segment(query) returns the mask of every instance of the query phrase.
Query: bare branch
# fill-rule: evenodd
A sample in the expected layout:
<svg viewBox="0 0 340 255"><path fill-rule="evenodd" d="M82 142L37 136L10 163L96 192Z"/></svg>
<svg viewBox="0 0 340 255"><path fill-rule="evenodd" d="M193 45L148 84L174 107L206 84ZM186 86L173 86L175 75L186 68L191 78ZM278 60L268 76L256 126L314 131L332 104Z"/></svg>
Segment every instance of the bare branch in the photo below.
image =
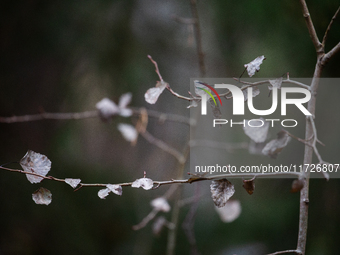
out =
<svg viewBox="0 0 340 255"><path fill-rule="evenodd" d="M138 230L145 227L149 222L155 218L159 211L160 210L158 210L154 208L139 224L133 226L132 229L134 230Z"/></svg>
<svg viewBox="0 0 340 255"><path fill-rule="evenodd" d="M322 66L326 65L333 56L340 52L340 41L338 44L331 49L328 53L323 56L321 60L321 64Z"/></svg>
<svg viewBox="0 0 340 255"><path fill-rule="evenodd" d="M283 251L280 251L269 254L266 255L276 255L283 254L292 253L298 255L302 255L303 253L297 250L287 250Z"/></svg>
<svg viewBox="0 0 340 255"><path fill-rule="evenodd" d="M339 7L334 15L331 20L325 32L322 42L323 47L325 47L325 45L328 35L329 32L333 23L337 16L340 10L340 7Z"/></svg>
<svg viewBox="0 0 340 255"><path fill-rule="evenodd" d="M156 70L155 70L159 77L161 82L165 82L164 81L160 73L157 62L153 60L151 56L149 55L147 56L155 66Z"/></svg>
<svg viewBox="0 0 340 255"><path fill-rule="evenodd" d="M300 2L304 18L305 18L306 23L309 33L310 36L316 50L317 54L323 54L324 52L324 48L322 44L320 42L316 33L314 25L306 3L305 0L300 0Z"/></svg>
<svg viewBox="0 0 340 255"><path fill-rule="evenodd" d="M179 163L184 163L186 159L185 159L184 155L161 140L156 138L149 133L150 132L145 131L145 132L140 133L148 142L155 145L159 148L166 152L167 152L172 155L177 159Z"/></svg>

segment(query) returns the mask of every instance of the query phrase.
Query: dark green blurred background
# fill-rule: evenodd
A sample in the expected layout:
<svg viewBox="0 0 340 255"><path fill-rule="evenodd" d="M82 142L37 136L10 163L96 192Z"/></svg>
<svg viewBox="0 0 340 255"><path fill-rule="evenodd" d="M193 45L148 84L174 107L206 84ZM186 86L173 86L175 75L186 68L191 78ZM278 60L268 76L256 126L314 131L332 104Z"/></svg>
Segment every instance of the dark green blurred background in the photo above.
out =
<svg viewBox="0 0 340 255"><path fill-rule="evenodd" d="M155 110L185 115L187 103L177 99L168 93L163 93L155 106L144 102L144 91L154 86L158 78L151 63L146 57L149 53L158 63L164 79L180 94L187 94L190 78L199 76L197 56L191 27L174 21L173 15L191 18L190 1L131 1L93 1L88 0L78 1L0 1L0 116L33 114L41 112L75 112L95 109L95 104L103 98L108 97L117 102L122 93L133 92L133 106L143 106ZM166 245L166 230L158 237L153 236L150 225L136 233L130 228L150 212L150 200L164 194L168 186L152 191L124 188L122 198L111 194L105 201L98 198L96 188L84 188L74 193L70 186L48 181L34 185L30 184L23 175L0 171L0 254L164 254ZM244 64L263 54L267 58L256 77L278 77L287 72L293 77L312 77L316 59L313 45L309 37L298 1L285 0L279 1L234 1L215 0L207 2L199 1L198 6L202 30L203 48L206 58L207 77L225 77L240 76ZM87 183L116 183L130 181L142 177L144 170L153 180L165 180L176 177L176 160L140 138L136 147L131 147L121 136L115 127L119 122L130 123L129 119L118 117L108 124L96 119L73 121L57 121L51 120L11 124L0 124L0 164L18 160L30 149L48 156L52 162L50 174L56 177L80 178ZM295 247L297 238L299 195L290 193L291 179L257 180L255 193L250 197L242 188L240 182L235 181L235 198L242 202L242 214L236 221L226 224L221 222L213 207L208 182L185 186L184 197L193 196L197 184L202 195L196 217L195 232L199 251L203 254L262 254ZM310 186L310 212L307 249L307 254L339 254L339 180L313 180ZM339 133L339 87L326 91L320 86L316 118L320 139L328 146L319 149L326 161L340 164ZM173 123L160 124L151 119L147 130L180 150L186 141L189 131L185 125ZM320 39L339 5L337 0L313 0L307 2ZM53 193L53 201L49 206L35 205L30 195L41 186L48 188ZM323 77L339 77L340 59L339 53L323 71ZM326 47L327 51L340 41L340 24L338 18L333 25ZM180 227L176 254L190 254L190 247L186 237ZM295 141L287 155L303 155L303 146ZM182 207L180 218L182 222L191 207ZM245 136L237 142L248 141ZM170 213L163 215L170 219Z"/></svg>

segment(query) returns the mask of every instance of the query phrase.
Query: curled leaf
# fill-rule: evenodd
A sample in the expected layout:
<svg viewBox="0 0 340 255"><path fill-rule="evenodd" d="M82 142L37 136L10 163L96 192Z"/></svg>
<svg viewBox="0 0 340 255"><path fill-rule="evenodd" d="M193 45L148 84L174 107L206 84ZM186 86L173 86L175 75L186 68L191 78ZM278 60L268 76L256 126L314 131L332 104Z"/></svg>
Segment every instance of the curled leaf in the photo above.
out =
<svg viewBox="0 0 340 255"><path fill-rule="evenodd" d="M50 204L52 200L52 196L51 192L48 189L41 187L39 189L35 191L32 195L32 198L36 204L43 204L48 205Z"/></svg>
<svg viewBox="0 0 340 255"><path fill-rule="evenodd" d="M152 180L148 178L141 178L136 180L132 183L131 187L137 188L141 187L146 190L151 190L149 189L153 188L153 180Z"/></svg>
<svg viewBox="0 0 340 255"><path fill-rule="evenodd" d="M129 124L125 124L121 123L119 124L118 125L118 129L121 133L125 139L126 140L129 142L133 142L137 139L138 135L136 128Z"/></svg>
<svg viewBox="0 0 340 255"><path fill-rule="evenodd" d="M171 208L169 204L165 198L161 197L154 199L151 201L151 206L158 211L167 212L169 212Z"/></svg>
<svg viewBox="0 0 340 255"><path fill-rule="evenodd" d="M262 118L258 119L260 120L251 120L251 126L249 125L249 121L247 120L245 120L246 125L244 125L243 129L246 135L252 139L255 143L261 143L265 141L266 140L270 124ZM262 124L263 122L263 126Z"/></svg>
<svg viewBox="0 0 340 255"><path fill-rule="evenodd" d="M277 135L277 139L272 140L268 143L266 145L263 149L262 152L263 154L271 157L272 158L276 158L278 155L282 150L288 143L290 140L290 138L285 131L280 131Z"/></svg>
<svg viewBox="0 0 340 255"><path fill-rule="evenodd" d="M198 106L197 102L195 100L191 100L193 101L190 101L190 105L188 106L187 107L187 108L191 108L196 107Z"/></svg>
<svg viewBox="0 0 340 255"><path fill-rule="evenodd" d="M160 95L168 85L169 84L163 81L157 81L156 86L152 88L148 89L144 96L147 103L148 102L150 104L155 104L157 101Z"/></svg>
<svg viewBox="0 0 340 255"><path fill-rule="evenodd" d="M253 179L247 180L242 180L243 182L243 188L246 190L249 195L252 195L254 191L255 187L255 185L254 181L255 177L251 178Z"/></svg>
<svg viewBox="0 0 340 255"><path fill-rule="evenodd" d="M112 192L116 194L121 196L122 194L122 187L119 185L115 185L109 184L105 186L107 187L106 188L99 190L98 193L99 198L104 199L105 199L107 195L108 196L110 192Z"/></svg>
<svg viewBox="0 0 340 255"><path fill-rule="evenodd" d="M260 56L255 59L249 63L243 66L247 68L247 72L249 76L250 77L251 77L256 73L254 72L258 72L260 70L260 66L265 58L263 54L262 56Z"/></svg>
<svg viewBox="0 0 340 255"><path fill-rule="evenodd" d="M77 179L67 178L66 177L65 182L68 184L73 188L76 188L77 186L81 181L81 179Z"/></svg>
<svg viewBox="0 0 340 255"><path fill-rule="evenodd" d="M212 194L212 198L214 202L217 207L221 207L225 206L230 197L234 194L235 190L234 185L226 179L219 179L221 180L212 181L210 188Z"/></svg>
<svg viewBox="0 0 340 255"><path fill-rule="evenodd" d="M25 172L28 172L38 174L44 176L48 173L51 167L51 162L46 156L39 153L37 153L31 150L28 150L24 157L20 160L20 164ZM38 183L42 181L43 179L42 177L34 176L35 175L26 174L27 179L32 183Z"/></svg>
<svg viewBox="0 0 340 255"><path fill-rule="evenodd" d="M122 95L121 96L119 100L119 105L118 103L119 111L120 109L119 115L125 117L130 117L132 114L132 110L127 108L128 105L131 101L132 97L132 93L129 92Z"/></svg>
<svg viewBox="0 0 340 255"><path fill-rule="evenodd" d="M216 212L217 212L220 217L222 221L222 222L229 223L237 219L241 213L241 211L242 211L240 202L237 200L229 200L224 207L218 208L219 207L215 207Z"/></svg>

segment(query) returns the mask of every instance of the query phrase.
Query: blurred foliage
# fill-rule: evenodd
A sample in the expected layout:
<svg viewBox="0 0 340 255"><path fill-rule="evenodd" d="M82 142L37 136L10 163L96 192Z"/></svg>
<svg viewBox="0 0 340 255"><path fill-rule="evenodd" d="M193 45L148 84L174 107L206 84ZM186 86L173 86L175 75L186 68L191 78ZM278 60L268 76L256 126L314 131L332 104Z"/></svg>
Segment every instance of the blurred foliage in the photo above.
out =
<svg viewBox="0 0 340 255"><path fill-rule="evenodd" d="M145 91L156 84L157 77L153 66L146 57L149 53L158 63L164 79L179 93L184 94L188 91L189 78L198 76L198 61L190 27L175 22L172 15L191 18L189 1L84 0L80 1L6 1L0 2L0 116L31 114L41 112L65 112L93 110L95 103L107 96L116 102L121 94L130 91L134 95L132 105L184 115L187 104L164 92L156 105L147 105L144 100ZM111 195L105 200L98 199L96 188L84 188L75 193L68 185L46 181L40 185L30 185L23 175L0 171L0 197L2 205L0 227L0 254L163 254L166 244L166 231L162 232L160 237L153 237L150 225L136 233L130 228L150 212L149 200L165 193L166 187L149 192L124 187L122 197ZM315 54L297 1L233 1L215 0L198 3L207 67L207 77L226 77L241 75L244 65L260 55L268 57L256 77L277 77L287 72L293 77L310 77L314 71ZM0 125L1 145L0 164L18 160L30 149L47 155L52 161L52 176L80 178L86 183L125 182L142 177L144 171L154 179L169 179L176 175L176 162L172 157L139 138L137 147L132 147L122 139L116 128L117 123L130 121L118 117L110 123L102 123L98 119L74 121L43 121ZM199 250L204 254L251 254L261 254L295 247L297 239L299 195L289 193L291 180L257 180L255 193L251 197L243 190L241 181L234 180L236 187L235 199L240 199L243 211L239 219L229 224L222 223L213 209L213 203L210 197L208 183L195 184L185 187L185 196L191 196L199 184L202 195L194 228ZM337 239L339 226L339 180L312 180L307 254L338 254L339 250ZM317 107L326 124L317 123L321 140L328 145L320 151L338 161L339 147L335 142L340 139L338 132L338 90L324 91L320 88L321 97ZM320 39L339 4L336 0L310 0L308 4ZM149 126L150 133L181 149L190 129L179 124L162 125L152 120ZM52 203L47 207L34 204L30 195L42 185L52 191ZM323 77L339 77L340 58L339 53L324 70ZM327 42L327 50L340 41L339 18L334 24ZM181 228L178 237L178 254L188 254L190 247ZM319 108L324 104L335 112L327 117ZM295 159L302 154L303 146L298 145L299 152L288 153ZM181 221L185 219L190 206L182 208Z"/></svg>

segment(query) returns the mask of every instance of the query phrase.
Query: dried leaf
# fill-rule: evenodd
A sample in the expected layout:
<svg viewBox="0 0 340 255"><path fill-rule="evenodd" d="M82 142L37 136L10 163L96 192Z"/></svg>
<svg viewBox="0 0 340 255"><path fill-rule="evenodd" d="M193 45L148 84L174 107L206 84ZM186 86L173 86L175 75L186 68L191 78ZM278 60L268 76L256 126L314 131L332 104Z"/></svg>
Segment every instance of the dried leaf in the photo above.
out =
<svg viewBox="0 0 340 255"><path fill-rule="evenodd" d="M251 139L249 145L248 150L250 154L259 154L257 155L261 154L262 156L262 151L266 144L265 142L261 143L257 143L252 140Z"/></svg>
<svg viewBox="0 0 340 255"><path fill-rule="evenodd" d="M66 177L65 182L68 184L73 188L76 188L77 186L81 181L81 179L77 179L67 178Z"/></svg>
<svg viewBox="0 0 340 255"><path fill-rule="evenodd" d="M128 124L127 124L122 123L118 124L118 129L121 133L125 139L126 140L129 142L133 142L137 139L138 135L138 133L136 129L132 125Z"/></svg>
<svg viewBox="0 0 340 255"><path fill-rule="evenodd" d="M39 189L35 191L32 195L32 198L36 204L43 204L48 205L50 204L52 200L52 196L51 192L48 189L41 187Z"/></svg>
<svg viewBox="0 0 340 255"><path fill-rule="evenodd" d="M37 153L31 150L28 150L24 157L20 160L20 164L22 167L24 171L38 174L44 176L48 173L51 167L51 162L46 156L39 153ZM26 174L27 179L32 183L37 183L42 182L43 178L36 176L28 174Z"/></svg>
<svg viewBox="0 0 340 255"><path fill-rule="evenodd" d="M268 86L268 89L271 90L274 88L272 87L277 87L279 90L281 87L283 78L281 77L279 78L278 78L274 80L269 80L269 83L272 84Z"/></svg>
<svg viewBox="0 0 340 255"><path fill-rule="evenodd" d="M105 186L107 187L106 188L99 190L98 193L99 198L104 199L105 199L107 195L108 196L110 192L112 192L118 195L122 195L122 187L119 185L115 185L109 184Z"/></svg>
<svg viewBox="0 0 340 255"><path fill-rule="evenodd" d="M169 212L171 208L169 204L165 198L161 197L154 199L151 201L151 206L158 211L167 212Z"/></svg>
<svg viewBox="0 0 340 255"><path fill-rule="evenodd" d="M215 207L215 209L218 214L223 222L228 223L233 221L237 219L241 213L241 211L242 211L240 202L237 200L229 200L224 207L218 208L219 207Z"/></svg>
<svg viewBox="0 0 340 255"><path fill-rule="evenodd" d="M252 195L254 191L255 187L255 185L254 181L255 177L251 178L253 179L247 180L242 180L243 182L243 188L246 190L249 195Z"/></svg>
<svg viewBox="0 0 340 255"><path fill-rule="evenodd" d="M119 114L124 117L130 117L132 114L132 110L127 108L126 109L127 105L131 102L132 97L132 93L129 92L122 95L121 96L119 100L119 104L118 106L120 110L120 112Z"/></svg>
<svg viewBox="0 0 340 255"><path fill-rule="evenodd" d="M100 117L104 120L109 120L111 117L120 113L120 109L119 108L114 102L107 98L104 98L96 104L96 107L99 113Z"/></svg>
<svg viewBox="0 0 340 255"><path fill-rule="evenodd" d="M247 72L250 78L251 77L256 73L254 72L258 72L260 70L260 66L262 63L264 59L265 61L265 58L262 54L262 56L260 56L255 59L249 63L243 66L247 68Z"/></svg>
<svg viewBox="0 0 340 255"><path fill-rule="evenodd" d="M211 183L210 188L212 194L212 198L214 202L217 207L221 207L225 206L228 200L234 193L235 192L234 185L226 179L219 179L221 180L212 181L212 185Z"/></svg>
<svg viewBox="0 0 340 255"><path fill-rule="evenodd" d="M257 121L253 120L251 121L251 125L257 127L253 127L249 126L249 124L248 120L245 120L246 125L243 128L244 131L247 136L251 138L254 142L259 143L261 143L265 141L266 140L270 124L262 118L259 119L262 121ZM263 123L265 123L261 126L259 126Z"/></svg>
<svg viewBox="0 0 340 255"><path fill-rule="evenodd" d="M157 217L152 226L152 230L153 234L159 236L161 232L165 225L166 227L167 223L167 220L162 216L158 217Z"/></svg>
<svg viewBox="0 0 340 255"><path fill-rule="evenodd" d="M112 192L117 195L120 195L121 197L122 193L122 187L119 185L117 185L109 184L105 186Z"/></svg>
<svg viewBox="0 0 340 255"><path fill-rule="evenodd" d="M288 143L290 141L290 137L287 134L287 133L282 130L278 133L277 134L277 139L272 140L268 143L266 145L263 149L262 152L264 155L269 156L272 158L276 158L278 155L282 150Z"/></svg>
<svg viewBox="0 0 340 255"><path fill-rule="evenodd" d="M153 188L153 181L151 179L147 178L141 178L136 180L132 183L131 187L137 188L141 187L146 190L151 190L149 189Z"/></svg>
<svg viewBox="0 0 340 255"><path fill-rule="evenodd" d="M187 107L187 108L191 108L196 107L198 106L197 102L195 100L191 100L193 101L190 101L190 105L188 106Z"/></svg>
<svg viewBox="0 0 340 255"><path fill-rule="evenodd" d="M253 86L252 89L252 97L255 97L260 94L260 91L258 87L257 86ZM248 89L243 89L242 91L244 95L244 101L247 101L248 99ZM241 89L246 87L250 87L247 85L243 85L241 88Z"/></svg>
<svg viewBox="0 0 340 255"><path fill-rule="evenodd" d="M145 96L145 100L150 104L154 104L157 102L158 98L160 95L168 85L169 84L163 81L157 81L156 85L157 86L149 89L148 89L144 96Z"/></svg>
<svg viewBox="0 0 340 255"><path fill-rule="evenodd" d="M304 185L304 181L299 179L297 179L292 182L292 186L290 192L294 193L298 192L302 189Z"/></svg>

